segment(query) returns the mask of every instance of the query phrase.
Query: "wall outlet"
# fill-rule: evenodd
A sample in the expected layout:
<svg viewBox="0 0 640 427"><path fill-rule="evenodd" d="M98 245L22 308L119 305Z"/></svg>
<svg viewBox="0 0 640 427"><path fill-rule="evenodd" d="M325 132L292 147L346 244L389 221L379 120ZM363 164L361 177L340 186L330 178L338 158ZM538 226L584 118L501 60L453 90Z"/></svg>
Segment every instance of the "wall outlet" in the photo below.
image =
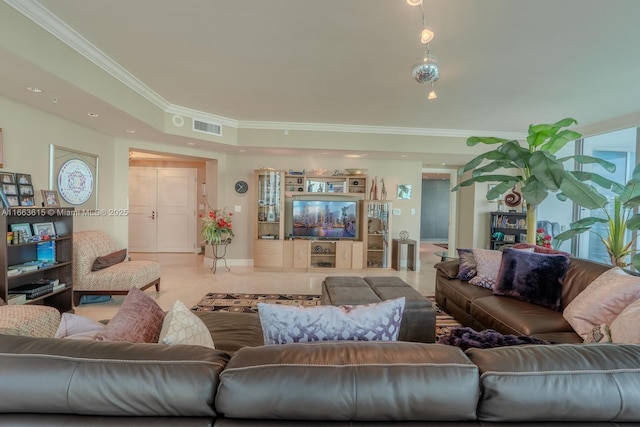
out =
<svg viewBox="0 0 640 427"><path fill-rule="evenodd" d="M242 208L241 209L241 205L235 205L234 208L234 212L241 212Z"/></svg>

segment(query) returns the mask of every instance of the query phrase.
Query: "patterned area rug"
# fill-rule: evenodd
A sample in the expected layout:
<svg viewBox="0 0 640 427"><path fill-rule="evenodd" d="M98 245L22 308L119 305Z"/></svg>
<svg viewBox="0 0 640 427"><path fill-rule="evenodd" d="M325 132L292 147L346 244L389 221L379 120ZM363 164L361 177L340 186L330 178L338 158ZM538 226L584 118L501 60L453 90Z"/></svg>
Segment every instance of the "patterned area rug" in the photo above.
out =
<svg viewBox="0 0 640 427"><path fill-rule="evenodd" d="M321 304L321 295L287 294L252 294L232 293L228 294L222 293L208 293L202 300L192 307L192 311L211 311L234 312L257 313L257 303L264 303L301 306L316 306ZM447 334L451 328L462 326L451 316L439 307L435 302L435 297L429 296L436 310L436 340L441 336Z"/></svg>

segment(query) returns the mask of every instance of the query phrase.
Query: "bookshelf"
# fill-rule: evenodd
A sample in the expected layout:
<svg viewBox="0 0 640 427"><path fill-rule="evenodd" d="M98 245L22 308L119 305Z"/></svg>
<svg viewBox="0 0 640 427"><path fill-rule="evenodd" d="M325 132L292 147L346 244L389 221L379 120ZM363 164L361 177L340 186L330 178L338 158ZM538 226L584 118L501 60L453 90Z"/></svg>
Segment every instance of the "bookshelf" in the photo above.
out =
<svg viewBox="0 0 640 427"><path fill-rule="evenodd" d="M490 241L490 249L499 249L502 245L526 242L526 213L514 212L499 212L491 212L490 227L490 231L489 235Z"/></svg>

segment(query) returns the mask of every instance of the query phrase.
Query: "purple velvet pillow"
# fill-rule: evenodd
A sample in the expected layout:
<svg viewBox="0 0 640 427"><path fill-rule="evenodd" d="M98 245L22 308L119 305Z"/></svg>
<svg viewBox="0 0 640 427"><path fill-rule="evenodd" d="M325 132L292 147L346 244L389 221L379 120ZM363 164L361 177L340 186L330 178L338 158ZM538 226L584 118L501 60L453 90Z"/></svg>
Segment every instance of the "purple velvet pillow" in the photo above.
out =
<svg viewBox="0 0 640 427"><path fill-rule="evenodd" d="M570 261L568 257L560 254L552 255L533 253L515 249L504 249L497 281L493 289L493 294L508 296L530 303L546 307L558 311L562 311L561 299L562 293L562 283L568 269Z"/></svg>
<svg viewBox="0 0 640 427"><path fill-rule="evenodd" d="M477 275L475 258L471 249L457 249L459 258L459 269L458 273L457 278L464 281L468 281Z"/></svg>

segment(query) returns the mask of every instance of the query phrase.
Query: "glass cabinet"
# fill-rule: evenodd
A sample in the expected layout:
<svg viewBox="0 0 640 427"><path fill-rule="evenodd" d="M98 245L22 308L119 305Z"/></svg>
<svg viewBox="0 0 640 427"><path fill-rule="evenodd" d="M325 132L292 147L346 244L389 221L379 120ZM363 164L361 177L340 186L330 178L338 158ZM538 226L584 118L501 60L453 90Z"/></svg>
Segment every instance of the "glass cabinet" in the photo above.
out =
<svg viewBox="0 0 640 427"><path fill-rule="evenodd" d="M391 252L390 249L390 237L391 233L390 226L390 222L391 202L381 201L370 201L368 200L364 202L365 222L363 229L366 235L365 246L365 268L389 268Z"/></svg>

